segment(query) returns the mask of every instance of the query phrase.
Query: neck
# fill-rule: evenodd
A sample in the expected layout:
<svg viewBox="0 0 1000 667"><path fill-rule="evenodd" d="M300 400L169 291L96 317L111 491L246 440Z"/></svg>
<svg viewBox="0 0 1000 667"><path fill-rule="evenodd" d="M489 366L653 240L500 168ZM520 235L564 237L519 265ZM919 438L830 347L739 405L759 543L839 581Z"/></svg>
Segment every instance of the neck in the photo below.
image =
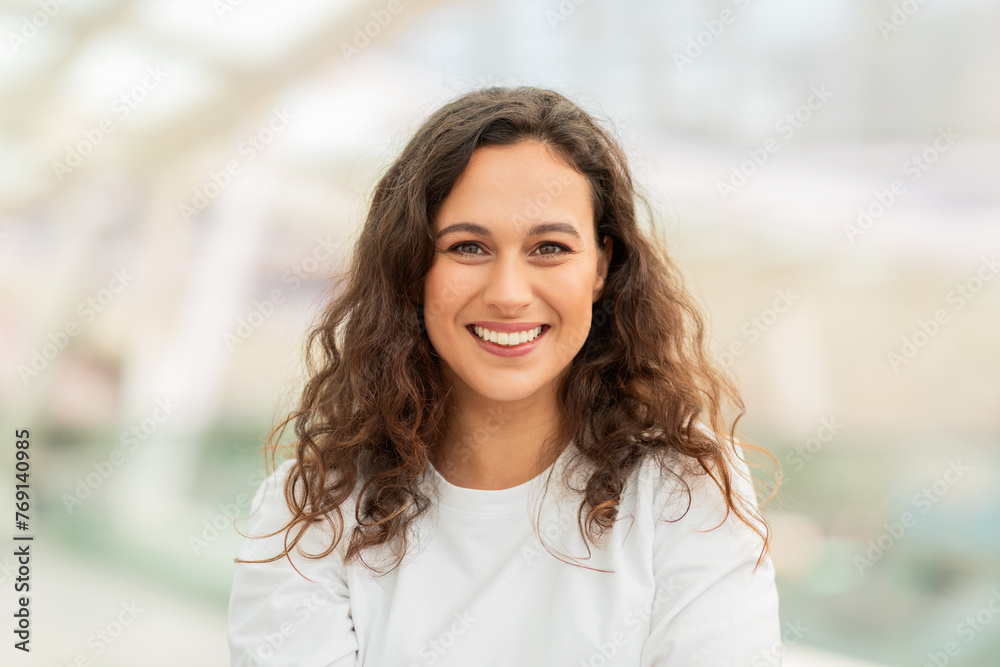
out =
<svg viewBox="0 0 1000 667"><path fill-rule="evenodd" d="M473 391L462 391L455 385L449 409L449 419L445 434L430 454L431 462L447 481L461 487L479 489L505 489L528 482L546 470L560 453L552 450L552 439L556 434L558 422L558 408L556 398L552 391L511 402L499 402L485 398Z"/></svg>

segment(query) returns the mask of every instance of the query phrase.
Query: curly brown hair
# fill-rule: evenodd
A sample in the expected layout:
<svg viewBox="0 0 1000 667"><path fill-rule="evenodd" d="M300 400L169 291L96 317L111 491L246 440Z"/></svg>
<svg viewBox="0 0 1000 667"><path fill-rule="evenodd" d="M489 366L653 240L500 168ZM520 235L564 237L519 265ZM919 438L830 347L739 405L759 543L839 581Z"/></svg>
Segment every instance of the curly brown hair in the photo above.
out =
<svg viewBox="0 0 1000 667"><path fill-rule="evenodd" d="M725 498L727 508L762 539L759 567L769 548L770 530L757 508L734 490L736 427L745 409L736 387L707 355L705 322L656 231L649 202L635 189L625 154L610 132L562 94L532 87L495 87L467 93L431 114L378 182L348 270L338 280L329 304L305 341L307 380L298 407L271 431L266 444L272 464L285 428L294 422L294 458L283 491L293 518L266 538L285 530L284 550L270 559L246 562L271 562L289 554L311 525L325 520L334 531L329 549L308 558L326 558L345 535L342 507L362 484L353 508L356 520L344 560L361 559L364 549L390 544L401 563L412 523L432 505L419 483L434 447L446 430L448 392L422 319L423 282L434 259L433 219L477 147L533 140L547 144L590 182L597 238L612 237L613 251L601 300L594 304L590 332L557 387L560 408L556 444L575 443L593 470L582 492L580 529L595 545L615 521L626 480L646 456L657 454L662 469L667 460L684 460L689 473L709 475ZM684 475L668 469L686 491L690 507L690 488ZM637 205L647 214L648 233L641 228ZM743 444L766 455L777 465L775 458L759 446Z"/></svg>

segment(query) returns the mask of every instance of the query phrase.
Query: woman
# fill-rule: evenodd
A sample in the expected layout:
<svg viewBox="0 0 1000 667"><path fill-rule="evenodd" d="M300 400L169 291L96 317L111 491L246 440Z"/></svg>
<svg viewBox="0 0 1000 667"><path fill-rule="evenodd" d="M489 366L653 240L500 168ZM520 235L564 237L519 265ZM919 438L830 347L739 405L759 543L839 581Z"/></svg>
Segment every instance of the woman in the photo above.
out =
<svg viewBox="0 0 1000 667"><path fill-rule="evenodd" d="M640 230L630 172L616 141L583 111L558 93L534 88L492 88L465 95L431 115L379 182L347 276L307 343L310 375L298 409L271 434L270 444L294 421L294 452L257 491L249 526L251 536L239 554L229 613L229 638L233 665L411 666L415 665L727 666L778 664L778 606L764 523L746 465L732 444L743 405L734 388L712 366L705 352L702 321L666 254ZM739 412L727 428L726 405Z"/></svg>

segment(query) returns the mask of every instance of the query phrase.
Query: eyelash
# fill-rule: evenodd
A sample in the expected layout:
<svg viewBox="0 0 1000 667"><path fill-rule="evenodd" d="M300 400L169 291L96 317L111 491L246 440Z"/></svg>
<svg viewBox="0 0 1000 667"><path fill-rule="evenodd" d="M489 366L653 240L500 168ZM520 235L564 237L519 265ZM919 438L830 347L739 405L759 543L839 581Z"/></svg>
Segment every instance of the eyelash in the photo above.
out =
<svg viewBox="0 0 1000 667"><path fill-rule="evenodd" d="M549 246L553 246L559 248L563 252L543 254L539 256L546 257L553 257L562 254L570 253L570 249L562 244L553 242L547 242L541 244L538 248ZM460 242L453 245L449 248L449 252L454 251L463 246L475 246L482 249L482 246L477 242ZM473 256L485 253L460 253L462 255Z"/></svg>

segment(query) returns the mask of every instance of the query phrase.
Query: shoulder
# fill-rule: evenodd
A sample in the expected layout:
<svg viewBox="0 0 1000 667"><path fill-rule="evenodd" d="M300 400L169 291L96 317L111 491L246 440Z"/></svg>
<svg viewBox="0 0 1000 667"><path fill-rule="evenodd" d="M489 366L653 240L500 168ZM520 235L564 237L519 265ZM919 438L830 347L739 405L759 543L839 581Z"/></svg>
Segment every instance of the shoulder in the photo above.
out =
<svg viewBox="0 0 1000 667"><path fill-rule="evenodd" d="M228 610L227 631L232 664L309 665L354 664L358 643L353 624L350 590L339 552L320 558L308 558L292 548L286 556L275 559L298 532L298 528L287 531L287 526L293 516L285 497L286 483L298 463L293 459L284 462L262 482L252 502L248 526L248 536L238 558L252 562L238 562L235 569ZM322 521L309 526L299 543L306 553L321 554L330 544L329 534Z"/></svg>
<svg viewBox="0 0 1000 667"><path fill-rule="evenodd" d="M294 457L281 462L274 471L266 477L257 490L251 504L247 525L246 541L237 558L245 560L258 560L275 556L285 550L286 538L289 545L300 527L289 530L294 514L288 503L287 493L289 478L295 474L296 482L292 492L294 498L304 499L304 481L298 473L298 462ZM298 550L307 553L321 553L328 548L334 535L327 519L309 525L298 544ZM353 516L353 496L349 501L352 506L341 509L341 520L346 524ZM309 561L313 559L296 559L296 565L302 560Z"/></svg>
<svg viewBox="0 0 1000 667"><path fill-rule="evenodd" d="M726 449L725 474L714 465L710 465L707 470L694 458L666 450L650 452L642 462L637 476L640 495L649 506L654 521L672 524L678 529L705 531L724 526L726 531L742 533L747 539L756 534L748 525L739 519L733 511L733 505L763 532L766 528L758 515L758 502L753 480L741 445L737 442ZM731 497L727 498L724 488L724 481L727 476L731 487Z"/></svg>
<svg viewBox="0 0 1000 667"><path fill-rule="evenodd" d="M266 476L257 489L250 506L249 527L254 528L258 531L266 530L271 532L280 520L291 515L291 511L285 498L285 490L287 481L292 469L297 463L295 459L289 459L282 462L273 472Z"/></svg>

